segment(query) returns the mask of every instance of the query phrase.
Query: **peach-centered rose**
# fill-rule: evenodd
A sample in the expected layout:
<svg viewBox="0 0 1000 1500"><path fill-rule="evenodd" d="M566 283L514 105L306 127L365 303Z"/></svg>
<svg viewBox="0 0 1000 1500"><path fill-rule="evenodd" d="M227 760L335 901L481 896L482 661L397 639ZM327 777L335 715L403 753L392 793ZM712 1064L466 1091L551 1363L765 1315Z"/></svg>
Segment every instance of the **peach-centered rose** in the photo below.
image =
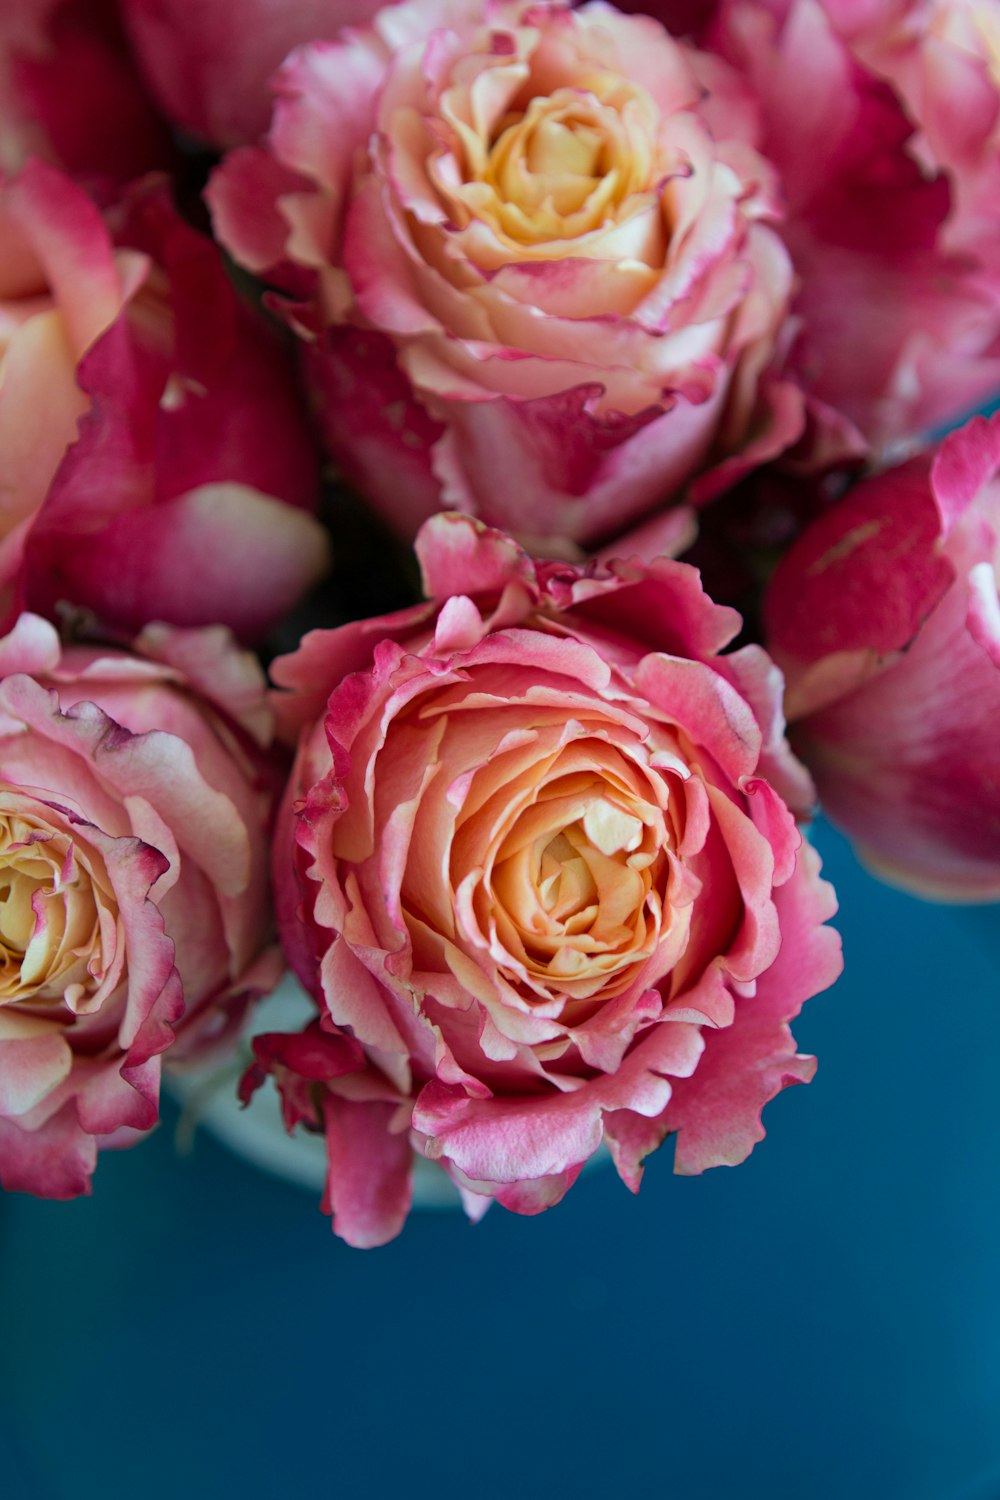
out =
<svg viewBox="0 0 1000 1500"><path fill-rule="evenodd" d="M298 328L314 339L312 367L327 435L349 471L393 521L407 531L443 504L456 506L555 549L612 533L679 490L691 476L736 453L744 466L790 443L802 429L801 401L767 374L787 313L793 274L779 234L780 196L772 170L755 149L754 110L726 65L670 37L660 24L595 2L582 7L475 0L412 0L381 12L371 26L293 52L276 81L279 98L267 148L233 152L209 192L221 238L251 270L275 273L312 299L294 313Z"/></svg>
<svg viewBox="0 0 1000 1500"><path fill-rule="evenodd" d="M0 1004L27 1006L65 1006L72 1015L86 1014L100 1006L102 985L110 972L113 986L122 969L122 958L111 941L110 952L103 951L102 932L114 936L118 915L106 869L96 850L77 850L71 827L59 827L51 812L14 791L4 790L0 797Z"/></svg>
<svg viewBox="0 0 1000 1500"><path fill-rule="evenodd" d="M214 1044L238 1023L248 998L273 986L281 967L269 937L265 850L273 777L259 744L271 726L259 667L220 631L181 632L153 626L137 641L137 655L73 646L62 652L52 626L26 613L0 648L0 1185L60 1199L87 1191L100 1144L127 1144L156 1123L161 1060L168 1046L176 1057Z"/></svg>
<svg viewBox="0 0 1000 1500"><path fill-rule="evenodd" d="M318 1018L302 1035L260 1037L248 1091L270 1067L284 1091L287 1120L326 1129L335 1229L355 1244L378 1243L397 1231L407 1210L412 1152L442 1162L478 1213L494 1198L515 1211L534 1213L559 1199L604 1138L626 1183L638 1187L642 1158L676 1131L678 1171L741 1160L761 1136L760 1109L785 1083L811 1077L812 1060L797 1057L787 1024L805 998L832 981L840 967L836 936L821 925L834 906L788 808L809 802L811 786L782 739L779 674L757 647L722 655L739 617L707 600L694 569L670 562L616 564L606 571L535 565L507 538L454 514L429 521L417 541L431 605L311 636L274 666L285 729L302 733L275 845L276 892L285 950L318 1004Z"/></svg>

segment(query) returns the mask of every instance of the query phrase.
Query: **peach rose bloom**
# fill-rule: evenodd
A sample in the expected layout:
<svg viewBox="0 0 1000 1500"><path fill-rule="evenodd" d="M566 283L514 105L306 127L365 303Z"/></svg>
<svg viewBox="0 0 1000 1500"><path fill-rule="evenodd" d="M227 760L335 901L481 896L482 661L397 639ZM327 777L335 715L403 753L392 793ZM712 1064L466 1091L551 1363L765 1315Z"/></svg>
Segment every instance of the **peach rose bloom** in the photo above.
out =
<svg viewBox="0 0 1000 1500"><path fill-rule="evenodd" d="M459 507L554 552L616 534L710 468L701 496L796 440L805 425L801 393L773 377L792 293L793 271L779 233L781 186L758 149L754 105L728 66L670 36L659 23L594 2L578 8L475 0L415 0L382 11L369 26L294 51L276 78L278 100L266 146L233 152L208 191L219 237L243 265L288 287L292 323L309 342L309 365L326 438L346 470L396 526L410 534L436 508Z"/></svg>
<svg viewBox="0 0 1000 1500"><path fill-rule="evenodd" d="M222 630L181 631L152 626L137 640L135 653L78 646L62 649L52 625L27 613L0 643L0 1026L0 1185L60 1199L88 1191L100 1146L130 1144L156 1124L162 1055L184 1056L214 1046L237 1028L249 998L271 989L282 971L271 937L265 845L276 781L264 748L272 728L259 664Z"/></svg>
<svg viewBox="0 0 1000 1500"><path fill-rule="evenodd" d="M786 1084L810 1078L814 1061L797 1056L788 1024L806 998L833 981L840 967L838 938L822 924L835 905L789 809L809 804L811 784L783 742L779 674L756 646L722 655L740 620L705 597L694 569L662 559L588 568L534 564L508 538L455 514L428 521L418 541L429 605L305 637L299 651L274 665L285 732L299 730L299 751L275 838L275 889L284 949L317 1004L317 1019L302 1035L258 1037L248 1093L269 1069L279 1078L289 1123L325 1130L330 1167L327 1198L336 1231L355 1244L378 1244L398 1231L407 1211L413 1153L441 1162L478 1215L493 1201L532 1214L558 1201L604 1139L624 1181L637 1190L644 1157L675 1132L677 1171L742 1161L762 1135L761 1106Z"/></svg>

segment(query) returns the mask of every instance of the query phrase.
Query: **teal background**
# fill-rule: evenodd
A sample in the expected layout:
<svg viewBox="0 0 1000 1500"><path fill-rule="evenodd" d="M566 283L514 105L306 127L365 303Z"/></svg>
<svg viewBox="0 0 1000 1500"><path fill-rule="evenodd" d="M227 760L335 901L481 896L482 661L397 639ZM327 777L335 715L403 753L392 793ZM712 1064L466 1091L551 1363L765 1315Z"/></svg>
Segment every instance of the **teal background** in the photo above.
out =
<svg viewBox="0 0 1000 1500"><path fill-rule="evenodd" d="M259 1176L203 1137L187 1159L174 1154L172 1113L152 1142L101 1163L93 1199L63 1205L0 1197L0 1494L4 1500L199 1500L431 1494L442 1489L482 1497L651 1495L676 1500L996 1500L1000 1491L1000 1008L998 908L936 909L880 886L859 870L842 839L821 826L816 839L841 894L847 973L836 989L808 1004L795 1032L821 1062L813 1085L789 1090L767 1109L768 1138L742 1168L685 1180L671 1176L669 1147L650 1163L641 1196L632 1198L609 1168L583 1178L560 1207L531 1221L494 1209L473 1229L455 1214L414 1214L401 1240L378 1252L353 1252L336 1241L309 1194Z"/></svg>

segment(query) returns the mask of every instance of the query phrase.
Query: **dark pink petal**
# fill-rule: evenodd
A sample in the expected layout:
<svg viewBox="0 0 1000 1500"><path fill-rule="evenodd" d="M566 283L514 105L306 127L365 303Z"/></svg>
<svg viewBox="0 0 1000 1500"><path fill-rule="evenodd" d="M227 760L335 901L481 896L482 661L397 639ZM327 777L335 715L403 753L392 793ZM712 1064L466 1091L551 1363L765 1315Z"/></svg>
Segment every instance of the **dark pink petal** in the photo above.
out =
<svg viewBox="0 0 1000 1500"><path fill-rule="evenodd" d="M664 497L675 495L684 481L706 458L718 419L721 388L715 397L696 405L680 394L670 410L651 405L637 414L600 414L596 409L603 387L582 383L559 395L514 401L504 396L447 403L448 430L435 449L434 468L442 483L442 506L467 511L530 541L534 551L564 556L566 540L588 546L620 532ZM447 405L440 398L431 403L432 414L441 418Z"/></svg>
<svg viewBox="0 0 1000 1500"><path fill-rule="evenodd" d="M429 1083L416 1100L413 1127L430 1138L427 1155L452 1161L472 1181L506 1183L560 1176L590 1158L602 1140L604 1113L628 1107L651 1117L661 1112L670 1096L674 1079L694 1072L703 1047L698 1028L684 1022L667 1021L646 1036L614 1075L595 1078L577 1091L545 1096L470 1098L462 1089Z"/></svg>
<svg viewBox="0 0 1000 1500"><path fill-rule="evenodd" d="M325 531L310 515L239 484L213 484L196 489L167 503L124 511L95 533L78 535L72 546L66 530L55 528L54 516L46 513L30 542L27 596L34 607L51 611L63 599L86 607L127 630L139 630L150 618L168 619L182 626L207 625L221 618L243 639L257 640L275 620L286 614L327 569L329 554ZM73 489L59 491L61 504L69 504ZM247 589L246 579L254 579L254 589Z"/></svg>
<svg viewBox="0 0 1000 1500"><path fill-rule="evenodd" d="M636 670L635 681L645 698L686 731L696 745L709 749L729 780L736 782L757 770L762 743L759 725L749 705L726 680L706 664L658 653L644 657Z"/></svg>
<svg viewBox="0 0 1000 1500"><path fill-rule="evenodd" d="M642 1182L644 1160L660 1147L669 1129L664 1115L648 1118L627 1109L622 1109L608 1114L605 1118L605 1138L616 1169L621 1179L632 1193L638 1193Z"/></svg>
<svg viewBox="0 0 1000 1500"><path fill-rule="evenodd" d="M114 258L111 237L94 203L67 176L35 160L27 165L7 191L8 212L27 238L44 272L45 280L60 308L74 354L78 358L119 313L123 298L122 282Z"/></svg>
<svg viewBox="0 0 1000 1500"><path fill-rule="evenodd" d="M570 595L574 613L584 620L612 629L649 651L697 660L715 655L733 640L741 626L741 618L735 609L714 603L705 590L698 571L689 564L662 558L645 559L641 554L617 553L613 547L609 581L599 584L589 576L577 580Z"/></svg>
<svg viewBox="0 0 1000 1500"><path fill-rule="evenodd" d="M23 1130L10 1120L0 1117L0 1183L8 1191L29 1192L41 1197L64 1200L89 1193L97 1155L97 1142L80 1127L74 1103L71 1099L52 1117L36 1130Z"/></svg>
<svg viewBox="0 0 1000 1500"><path fill-rule="evenodd" d="M582 1168L578 1166L555 1176L533 1180L527 1180L511 1185L497 1185L496 1200L510 1211L531 1217L559 1203L576 1181Z"/></svg>
<svg viewBox="0 0 1000 1500"><path fill-rule="evenodd" d="M330 451L338 455L345 477L373 500L390 524L407 537L414 535L422 522L442 507L441 486L433 470L432 451L444 429L414 397L412 388L398 367L392 341L375 331L332 327L318 345L307 347L304 356L306 377L317 402L320 428Z"/></svg>
<svg viewBox="0 0 1000 1500"><path fill-rule="evenodd" d="M1000 471L1000 412L989 418L977 416L958 430L946 437L934 459L931 471L931 487L940 512L942 537L947 537L986 484Z"/></svg>
<svg viewBox="0 0 1000 1500"><path fill-rule="evenodd" d="M302 177L281 164L264 147L249 146L231 151L213 174L205 193L217 239L245 269L263 277L285 262L289 228L287 220L280 210L280 199L290 192L302 189L305 184Z"/></svg>
<svg viewBox="0 0 1000 1500"><path fill-rule="evenodd" d="M156 1126L159 1115L160 1058L156 1057L131 1066L116 1058L91 1067L86 1060L78 1061L73 1077L76 1111L82 1128L93 1137L109 1136L122 1128L143 1133Z"/></svg>
<svg viewBox="0 0 1000 1500"><path fill-rule="evenodd" d="M451 512L428 521L421 529L414 547L420 564L423 592L431 600L446 600L451 596L498 596L510 583L519 583L529 596L537 595L535 569L526 553L504 533L493 530L460 513Z"/></svg>
<svg viewBox="0 0 1000 1500"><path fill-rule="evenodd" d="M113 624L134 631L155 617L187 625L224 621L246 636L258 636L291 607L326 567L326 547L320 526L305 514L316 502L316 456L283 349L235 296L215 246L182 223L159 184L147 184L131 193L123 213L126 242L158 261L167 276L170 300L151 321L116 316L123 298L106 230L87 199L52 205L47 180L35 176L20 186L40 245L46 250L48 275L68 277L80 303L80 339L111 323L79 364L77 378L91 404L81 421L79 440L69 448L25 539L22 589L31 606L49 613L64 601L92 609ZM94 265L93 286L79 276L78 260L83 251Z"/></svg>
<svg viewBox="0 0 1000 1500"><path fill-rule="evenodd" d="M253 1038L254 1053L258 1062L269 1068L276 1064L288 1069L309 1080L323 1082L360 1070L365 1066L365 1058L360 1044L349 1036L324 1032L313 1024L304 1033L264 1033Z"/></svg>
<svg viewBox="0 0 1000 1500"><path fill-rule="evenodd" d="M717 1165L734 1165L743 1160L765 1133L760 1117L763 1106L788 1084L809 1081L815 1069L815 1059L797 1055L788 1024L806 1000L833 984L842 969L840 936L824 924L837 910L832 888L819 877L820 861L810 845L802 845L794 877L774 895L783 940L777 959L758 981L755 996L737 1000L733 1025L723 1030L704 1032L705 1052L694 1076L678 1079L663 1118L668 1130L678 1132L674 1170L690 1175Z"/></svg>
<svg viewBox="0 0 1000 1500"><path fill-rule="evenodd" d="M816 802L816 791L806 768L792 753L785 736L786 727L783 703L785 683L781 672L761 646L748 645L723 657L716 662L716 669L732 683L751 706L763 733L759 770L795 816L805 817L811 814Z"/></svg>
<svg viewBox="0 0 1000 1500"><path fill-rule="evenodd" d="M333 1231L355 1248L371 1248L385 1243L399 1235L409 1211L412 1193L412 1152L408 1130L392 1130L399 1109L393 1103L357 1103L327 1092L323 1105L329 1168L323 1204L324 1212L333 1213Z"/></svg>
<svg viewBox="0 0 1000 1500"><path fill-rule="evenodd" d="M193 134L219 147L252 140L266 129L271 109L269 78L290 49L313 39L335 36L341 26L362 24L378 7L369 0L198 0L193 7L189 0L121 0L123 18L154 93L168 116Z"/></svg>
<svg viewBox="0 0 1000 1500"><path fill-rule="evenodd" d="M989 616L995 612L995 576L975 571L958 581L929 617L908 651L865 685L802 721L802 752L811 765L823 802L833 819L857 841L863 857L885 877L935 899L990 900L1000 899L1000 871L995 832L1000 813L1000 763L996 727L1000 706L1000 660ZM982 608L983 584L993 593L986 611Z"/></svg>
<svg viewBox="0 0 1000 1500"><path fill-rule="evenodd" d="M174 165L175 151L168 131L147 97L127 48L113 0L44 0L34 5L37 29L33 44L13 48L11 59L11 86L6 105L11 112L32 121L32 146L76 177L103 190L108 182L118 188L149 170Z"/></svg>
<svg viewBox="0 0 1000 1500"><path fill-rule="evenodd" d="M929 485L929 465L923 457L859 484L843 501L816 520L778 565L765 598L764 613L767 644L790 680L789 714L807 712L811 703L844 690L843 684L860 681L877 666L878 658L909 644L924 618L945 593L954 578L954 567L940 547L942 521ZM814 663L825 667L814 688L799 680Z"/></svg>

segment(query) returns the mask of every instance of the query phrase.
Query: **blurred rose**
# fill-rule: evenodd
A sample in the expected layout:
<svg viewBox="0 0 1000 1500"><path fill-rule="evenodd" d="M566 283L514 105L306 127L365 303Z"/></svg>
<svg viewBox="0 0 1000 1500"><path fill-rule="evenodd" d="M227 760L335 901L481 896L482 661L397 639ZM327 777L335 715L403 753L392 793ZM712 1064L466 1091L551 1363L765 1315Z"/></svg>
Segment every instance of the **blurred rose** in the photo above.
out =
<svg viewBox="0 0 1000 1500"><path fill-rule="evenodd" d="M811 527L778 567L766 601L765 621L770 648L788 676L787 709L797 747L815 775L824 809L856 840L862 856L885 878L937 899L994 900L1000 898L1000 615L997 584L1000 561L1000 417L976 420L946 440L933 462L925 456L869 479Z"/></svg>
<svg viewBox="0 0 1000 1500"><path fill-rule="evenodd" d="M790 362L809 391L850 418L874 445L911 441L927 429L964 415L1000 387L1000 284L983 259L969 256L968 199L988 162L992 200L991 242L996 266L997 92L983 61L928 37L922 51L912 39L932 10L972 16L973 4L902 5L893 0L720 0L706 41L741 72L759 110L762 149L779 173L787 204L784 236L801 282L794 307L802 328ZM860 39L878 33L879 45Z"/></svg>
<svg viewBox="0 0 1000 1500"><path fill-rule="evenodd" d="M89 609L130 632L155 617L187 626L222 621L247 637L257 636L295 603L326 566L324 532L304 508L315 504L316 458L296 402L294 383L276 338L236 299L214 246L179 220L156 181L140 186L114 217L118 245L92 201L65 176L36 162L0 188L0 221L6 249L0 273L0 590L8 622L23 605L49 614L62 601Z"/></svg>
<svg viewBox="0 0 1000 1500"><path fill-rule="evenodd" d="M167 128L157 116L143 88L122 33L115 0L5 0L0 11L0 169L12 174L33 154L62 167L102 196L146 171L170 165L175 155Z"/></svg>
<svg viewBox="0 0 1000 1500"><path fill-rule="evenodd" d="M741 1161L761 1137L760 1109L786 1084L811 1078L814 1060L796 1055L788 1024L805 999L832 982L841 968L837 935L822 926L835 904L788 808L809 802L812 788L782 739L779 675L759 647L719 655L738 629L740 617L706 598L694 569L671 561L615 563L607 570L533 564L509 539L457 514L430 520L417 543L431 605L306 636L299 650L274 666L285 730L302 736L275 843L276 894L286 954L319 1005L321 1018L301 1036L260 1037L248 1089L271 1068L284 1091L287 1120L326 1129L334 1228L353 1244L379 1244L397 1232L407 1211L412 1150L441 1162L478 1212L493 1198L517 1212L535 1213L559 1200L604 1138L627 1185L637 1190L645 1156L676 1131L678 1172Z"/></svg>
<svg viewBox="0 0 1000 1500"><path fill-rule="evenodd" d="M0 821L0 1184L60 1199L87 1191L99 1144L127 1144L157 1122L161 1056L175 1041L178 1051L203 1049L235 1026L249 997L272 988L282 967L274 949L265 950L269 929L265 845L271 798L259 744L270 733L261 672L253 658L237 651L223 630L181 631L152 626L137 642L137 655L72 646L61 653L54 628L36 616L24 615L0 645L0 739L3 761Z"/></svg>
<svg viewBox="0 0 1000 1500"><path fill-rule="evenodd" d="M929 165L948 174L954 202L945 230L949 247L973 252L988 262L995 278L1000 269L1000 11L995 0L860 0L826 0L831 14L863 61L897 88L918 128L920 149Z"/></svg>
<svg viewBox="0 0 1000 1500"><path fill-rule="evenodd" d="M480 0L416 0L382 11L370 27L293 53L277 77L278 102L267 146L234 152L209 190L217 231L245 267L271 276L301 301L292 315L313 343L311 364L327 440L351 476L399 528L412 534L423 517L453 505L553 550L613 535L716 463L744 469L794 443L805 425L801 394L772 376L792 289L792 268L778 232L780 184L758 151L754 105L728 66L671 38L658 23L596 3L572 11L556 5L482 4Z"/></svg>
<svg viewBox="0 0 1000 1500"><path fill-rule="evenodd" d="M150 85L166 114L191 134L222 148L253 140L267 128L272 103L267 81L290 49L314 39L335 36L342 25L362 24L378 9L377 0L119 0L123 18Z"/></svg>

